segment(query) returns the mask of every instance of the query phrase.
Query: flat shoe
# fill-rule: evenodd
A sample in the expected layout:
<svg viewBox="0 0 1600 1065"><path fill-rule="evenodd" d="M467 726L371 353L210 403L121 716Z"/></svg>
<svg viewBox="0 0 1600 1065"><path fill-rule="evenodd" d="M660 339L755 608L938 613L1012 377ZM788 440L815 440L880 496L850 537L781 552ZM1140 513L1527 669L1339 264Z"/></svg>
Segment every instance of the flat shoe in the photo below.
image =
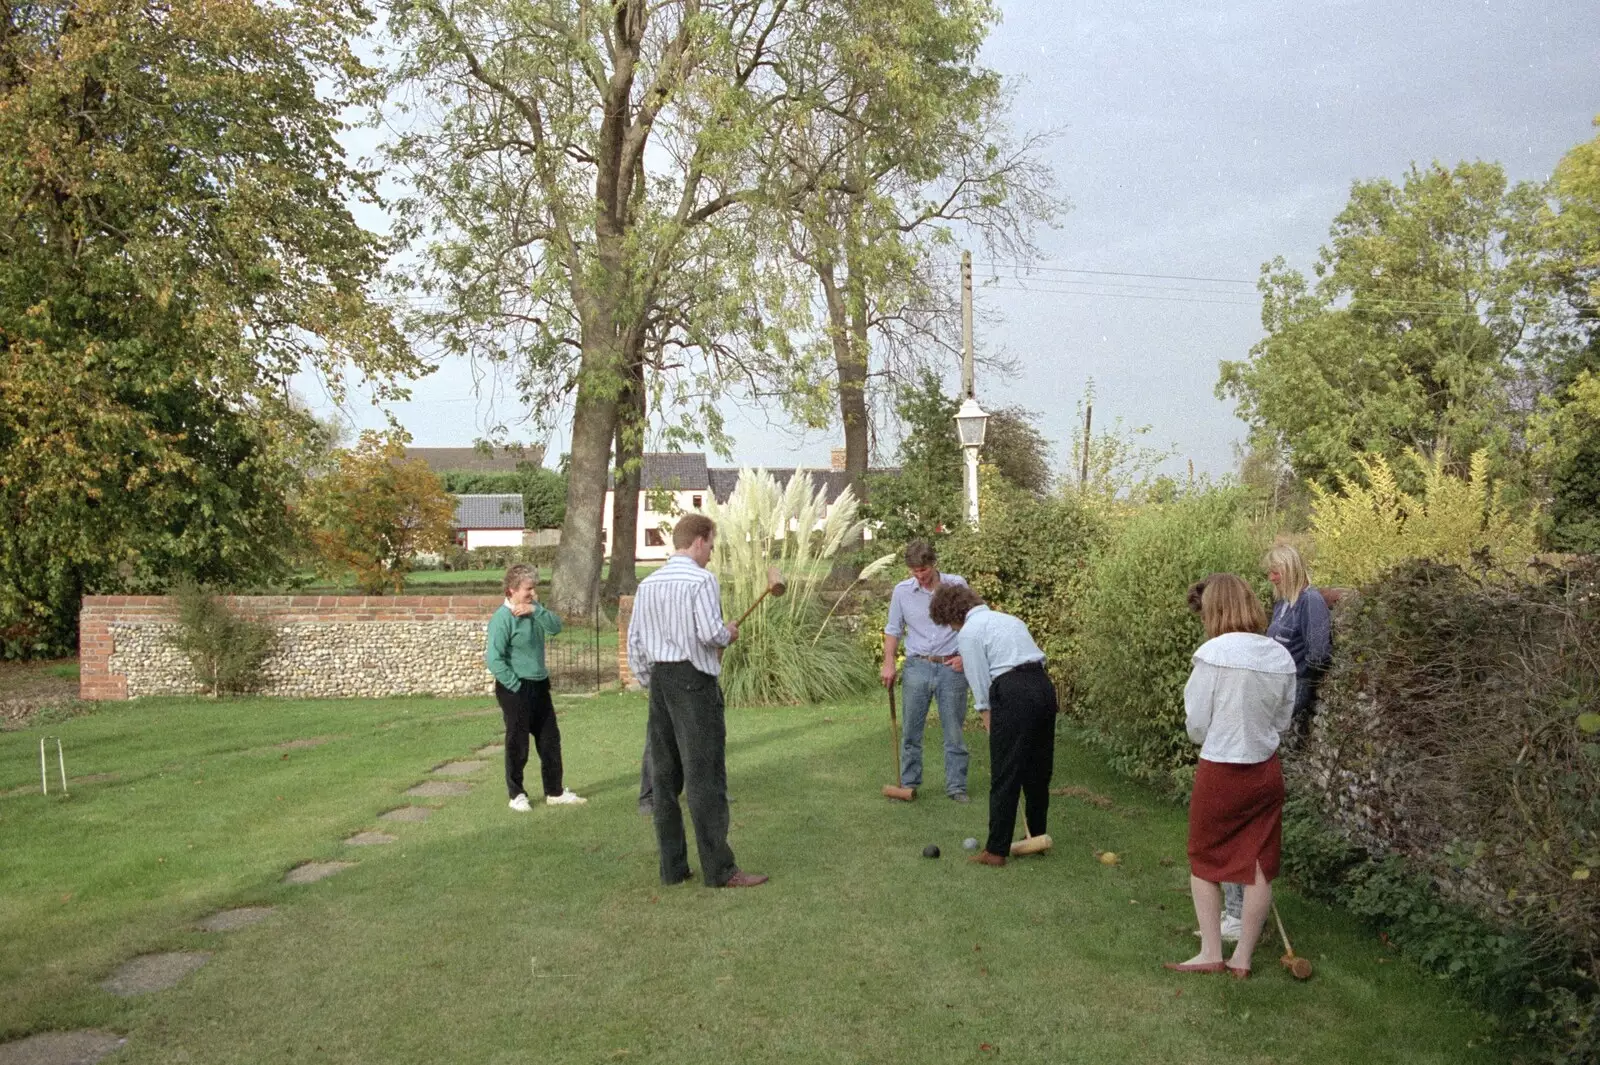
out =
<svg viewBox="0 0 1600 1065"><path fill-rule="evenodd" d="M1163 963L1163 968L1170 971L1184 973L1196 973L1213 974L1220 973L1228 968L1223 961L1208 963L1203 962L1191 963L1181 963L1169 962Z"/></svg>
<svg viewBox="0 0 1600 1065"><path fill-rule="evenodd" d="M999 867L1006 865L1006 857L996 854L983 850L969 857L968 862Z"/></svg>
<svg viewBox="0 0 1600 1065"><path fill-rule="evenodd" d="M769 877L763 874L752 874L741 871L737 871L723 884L716 886L737 888L758 886L768 881Z"/></svg>
<svg viewBox="0 0 1600 1065"><path fill-rule="evenodd" d="M1236 980L1242 981L1250 979L1251 973L1251 969L1247 967L1237 967L1230 965L1225 965L1228 974Z"/></svg>

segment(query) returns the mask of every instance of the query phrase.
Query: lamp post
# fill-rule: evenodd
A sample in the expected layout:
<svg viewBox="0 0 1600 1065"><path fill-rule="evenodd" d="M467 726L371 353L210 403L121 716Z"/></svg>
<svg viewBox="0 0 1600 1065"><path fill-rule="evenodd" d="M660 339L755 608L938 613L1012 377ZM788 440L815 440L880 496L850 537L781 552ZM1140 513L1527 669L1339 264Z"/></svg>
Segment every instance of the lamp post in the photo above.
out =
<svg viewBox="0 0 1600 1065"><path fill-rule="evenodd" d="M978 482L978 452L984 442L988 415L970 394L963 402L955 416L959 440L965 456L965 488L968 523L976 529L979 519Z"/></svg>

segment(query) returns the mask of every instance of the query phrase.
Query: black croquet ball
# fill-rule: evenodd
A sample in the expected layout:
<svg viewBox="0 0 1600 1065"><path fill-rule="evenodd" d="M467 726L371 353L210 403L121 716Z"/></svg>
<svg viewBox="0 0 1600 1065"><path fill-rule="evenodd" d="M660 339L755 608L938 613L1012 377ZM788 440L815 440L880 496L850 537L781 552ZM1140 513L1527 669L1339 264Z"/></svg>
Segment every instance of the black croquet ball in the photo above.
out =
<svg viewBox="0 0 1600 1065"><path fill-rule="evenodd" d="M936 858L940 857L940 848L935 844L929 844L923 849L922 853L925 858Z"/></svg>

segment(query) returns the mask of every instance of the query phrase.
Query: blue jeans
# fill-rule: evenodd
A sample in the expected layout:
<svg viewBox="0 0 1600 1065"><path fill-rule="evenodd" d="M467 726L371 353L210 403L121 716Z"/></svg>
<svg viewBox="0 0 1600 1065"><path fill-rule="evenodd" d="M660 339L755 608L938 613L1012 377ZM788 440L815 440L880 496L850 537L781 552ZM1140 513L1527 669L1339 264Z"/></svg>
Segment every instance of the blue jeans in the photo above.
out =
<svg viewBox="0 0 1600 1065"><path fill-rule="evenodd" d="M920 787L922 780L922 741L931 701L937 700L944 742L944 762L947 794L965 793L967 789L968 755L962 732L967 710L967 681L962 674L945 665L918 658L906 657L902 671L903 731L901 750L901 784L907 787Z"/></svg>

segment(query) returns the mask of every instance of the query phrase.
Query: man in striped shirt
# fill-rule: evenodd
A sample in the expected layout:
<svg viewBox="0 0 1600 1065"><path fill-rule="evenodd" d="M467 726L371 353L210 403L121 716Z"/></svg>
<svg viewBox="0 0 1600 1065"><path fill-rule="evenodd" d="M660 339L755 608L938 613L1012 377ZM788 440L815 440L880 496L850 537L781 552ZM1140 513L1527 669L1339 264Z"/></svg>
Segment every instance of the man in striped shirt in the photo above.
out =
<svg viewBox="0 0 1600 1065"><path fill-rule="evenodd" d="M648 750L653 779L653 816L658 840L661 882L672 886L691 877L679 794L685 790L705 883L715 887L751 887L766 882L767 876L740 871L727 841L730 819L726 785L724 703L720 685L720 651L737 639L737 626L723 623L718 580L707 568L715 541L716 523L700 513L682 517L673 530L674 555L638 585L628 636L629 668L649 693Z"/></svg>

